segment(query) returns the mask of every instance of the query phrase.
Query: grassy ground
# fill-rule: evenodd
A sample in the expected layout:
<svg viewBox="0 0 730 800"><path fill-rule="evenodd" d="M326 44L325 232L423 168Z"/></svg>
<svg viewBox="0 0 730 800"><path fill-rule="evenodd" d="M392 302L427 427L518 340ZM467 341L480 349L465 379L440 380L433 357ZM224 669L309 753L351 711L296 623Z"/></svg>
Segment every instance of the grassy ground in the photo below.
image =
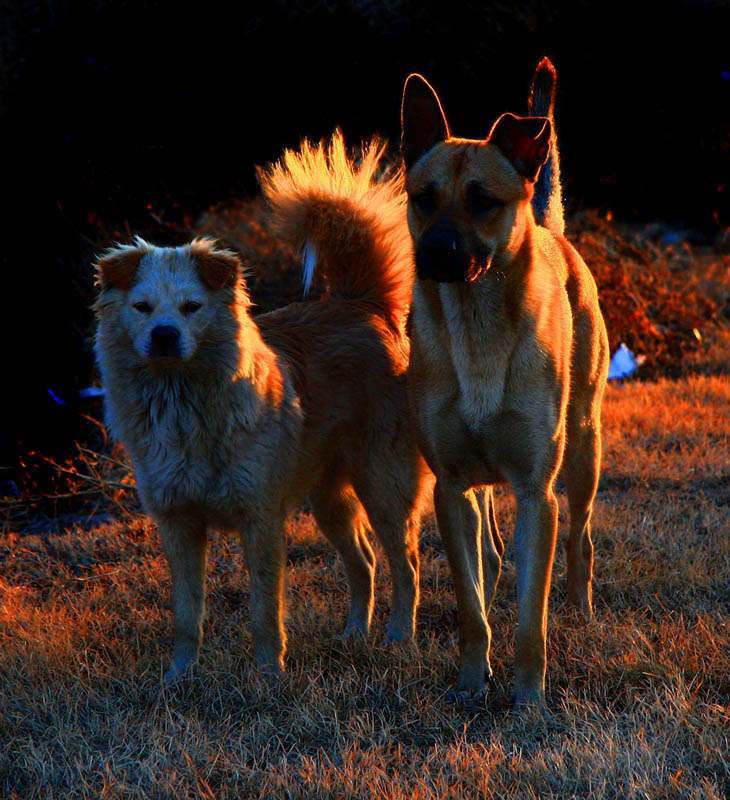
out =
<svg viewBox="0 0 730 800"><path fill-rule="evenodd" d="M681 379L608 386L604 409L604 469L593 522L596 548L595 617L586 623L565 605L563 550L556 560L549 626L548 716L525 720L510 712L516 591L510 532L515 514L510 493L500 490L499 513L509 550L492 620L494 684L484 706L458 709L444 699L456 676L456 619L451 577L432 517L425 518L422 536L422 598L416 647L393 648L382 645L390 582L382 553L374 634L369 642L342 642L347 595L343 568L304 509L289 523L288 672L276 690L259 681L253 669L247 621L248 580L237 541L214 535L209 560L209 613L197 679L169 693L159 688L172 646L168 572L155 529L111 482L118 518L94 529L83 520L65 531L17 526L17 506L9 511L0 540L0 798L410 798L728 798L730 792L730 392L727 336L716 335L693 358L694 369ZM561 494L561 532L565 531L566 503Z"/></svg>
<svg viewBox="0 0 730 800"><path fill-rule="evenodd" d="M333 797L506 797L725 798L730 786L730 381L720 377L697 378L609 387L605 405L605 466L596 508L596 615L586 624L564 605L562 553L556 565L549 639L548 718L525 722L509 711L515 608L515 575L510 550L493 618L495 682L485 708L456 709L443 696L455 677L455 618L451 579L433 520L425 520L422 542L422 597L417 648L391 649L381 645L388 590L387 570L382 570L374 641L353 644L340 641L347 597L343 569L306 512L292 518L289 533L288 675L274 692L253 674L246 620L248 583L237 541L215 536L209 563L210 610L198 680L178 691L162 693L159 682L171 650L168 573L155 530L142 516L84 532L81 526L62 535L20 535L8 530L1 539L0 616L0 795L4 797ZM500 504L502 526L508 530L513 517L511 498L503 491Z"/></svg>

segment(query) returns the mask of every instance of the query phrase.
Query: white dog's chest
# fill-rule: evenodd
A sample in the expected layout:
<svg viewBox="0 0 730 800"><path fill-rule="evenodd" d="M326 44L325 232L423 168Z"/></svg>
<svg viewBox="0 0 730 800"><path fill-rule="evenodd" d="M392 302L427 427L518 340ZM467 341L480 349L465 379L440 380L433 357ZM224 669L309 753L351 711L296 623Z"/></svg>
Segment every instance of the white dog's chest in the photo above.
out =
<svg viewBox="0 0 730 800"><path fill-rule="evenodd" d="M240 504L252 482L250 478L256 468L241 447L236 447L236 437L223 435L200 424L194 425L189 418L184 421L179 413L158 420L154 435L138 443L133 454L139 492L144 504L150 508L159 511L166 509L191 505L208 507L214 517L229 516L232 506Z"/></svg>

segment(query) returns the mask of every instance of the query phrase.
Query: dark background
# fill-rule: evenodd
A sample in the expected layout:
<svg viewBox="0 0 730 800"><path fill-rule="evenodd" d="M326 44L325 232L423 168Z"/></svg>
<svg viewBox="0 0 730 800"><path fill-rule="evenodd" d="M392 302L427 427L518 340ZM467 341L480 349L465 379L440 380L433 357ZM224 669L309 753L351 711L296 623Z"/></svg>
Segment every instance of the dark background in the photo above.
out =
<svg viewBox="0 0 730 800"><path fill-rule="evenodd" d="M256 192L254 165L269 162L304 136L321 138L340 125L351 144L378 131L398 144L401 85L411 71L422 72L439 91L454 134L482 138L501 111L524 113L527 88L538 58L549 54L558 69L557 121L566 194L571 208L598 207L626 220L667 222L700 241L713 239L730 225L730 7L726 2L599 3L497 2L268 2L246 11L234 4L197 3L191 11L169 2L11 2L0 2L0 203L4 382L0 425L1 467L19 452L38 446L59 457L78 429L76 392L93 379L89 305L93 296L90 260L112 230L149 231L156 220L178 224L217 202ZM156 242L165 245L163 224Z"/></svg>

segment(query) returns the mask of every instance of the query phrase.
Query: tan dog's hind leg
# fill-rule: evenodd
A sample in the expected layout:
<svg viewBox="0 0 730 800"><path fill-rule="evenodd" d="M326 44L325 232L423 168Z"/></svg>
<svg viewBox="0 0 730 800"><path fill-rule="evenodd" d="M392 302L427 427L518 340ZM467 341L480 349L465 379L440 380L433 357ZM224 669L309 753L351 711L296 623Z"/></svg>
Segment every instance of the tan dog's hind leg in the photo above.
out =
<svg viewBox="0 0 730 800"><path fill-rule="evenodd" d="M174 649L172 663L165 677L165 684L174 684L196 662L202 638L202 628L205 609L205 582L207 539L206 524L196 517L180 514L159 521L163 545L170 568L172 580L172 600L174 619Z"/></svg>
<svg viewBox="0 0 730 800"><path fill-rule="evenodd" d="M419 597L419 565L418 534L420 526L420 495L423 491L423 482L415 475L395 474L393 470L384 470L380 473L368 468L365 474L360 473L354 481L356 491L367 512L370 524L384 547L390 568L392 588L391 608L385 636L388 641L403 642L412 640L415 633L416 613Z"/></svg>
<svg viewBox="0 0 730 800"><path fill-rule="evenodd" d="M480 504L482 524L482 556L484 587L485 607L487 618L496 593L501 571L502 558L504 554L505 547L498 528L492 486L487 486L476 492Z"/></svg>
<svg viewBox="0 0 730 800"><path fill-rule="evenodd" d="M546 664L546 633L549 589L557 535L558 504L551 481L546 490L526 491L516 487L517 507L517 520L515 534L515 546L518 602L518 625L515 647L515 703L516 707L533 706L543 706L545 702L544 687Z"/></svg>
<svg viewBox="0 0 730 800"><path fill-rule="evenodd" d="M568 422L568 435L563 467L570 512L570 530L567 546L567 599L589 617L592 613L593 547L590 524L594 499L598 486L601 452L600 432L594 424L571 426L570 416Z"/></svg>
<svg viewBox="0 0 730 800"><path fill-rule="evenodd" d="M344 563L350 591L350 608L343 636L368 635L374 602L374 580L376 559L366 535L366 516L361 504L350 486L335 487L322 485L309 494L315 518L321 530L338 551Z"/></svg>
<svg viewBox="0 0 730 800"><path fill-rule="evenodd" d="M255 658L265 676L276 679L283 670L286 639L283 624L283 605L285 558L284 518L276 516L266 521L260 520L241 529L241 536L244 546L250 577L250 615Z"/></svg>
<svg viewBox="0 0 730 800"><path fill-rule="evenodd" d="M405 642L413 639L415 632L415 619L419 596L419 564L418 539L419 521L402 514L384 515L371 507L369 514L372 525L386 552L390 568L392 587L392 596L390 613L385 635L386 639L395 642Z"/></svg>
<svg viewBox="0 0 730 800"><path fill-rule="evenodd" d="M451 694L454 699L479 699L486 693L486 682L491 676L489 657L491 630L487 619L488 607L491 597L485 598L485 591L492 587L492 595L496 585L497 572L492 568L485 588L484 562L497 565L493 555L485 559L482 552L482 544L486 537L482 532L482 516L474 491L463 492L439 479L434 490L434 501L438 524L446 549L456 591L459 626L459 639L461 658L459 681Z"/></svg>

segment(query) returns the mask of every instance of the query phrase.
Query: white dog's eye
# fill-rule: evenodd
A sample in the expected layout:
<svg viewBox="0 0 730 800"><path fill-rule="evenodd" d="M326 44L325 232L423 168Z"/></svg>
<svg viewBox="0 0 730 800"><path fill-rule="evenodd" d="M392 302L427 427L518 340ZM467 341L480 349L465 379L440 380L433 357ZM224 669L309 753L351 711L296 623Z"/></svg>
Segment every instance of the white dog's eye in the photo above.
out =
<svg viewBox="0 0 730 800"><path fill-rule="evenodd" d="M194 313L202 307L202 303L195 301L186 301L180 308L181 312L186 315Z"/></svg>
<svg viewBox="0 0 730 800"><path fill-rule="evenodd" d="M133 308L134 308L141 313L148 314L152 311L152 306L148 302L144 301L140 301L133 304Z"/></svg>

